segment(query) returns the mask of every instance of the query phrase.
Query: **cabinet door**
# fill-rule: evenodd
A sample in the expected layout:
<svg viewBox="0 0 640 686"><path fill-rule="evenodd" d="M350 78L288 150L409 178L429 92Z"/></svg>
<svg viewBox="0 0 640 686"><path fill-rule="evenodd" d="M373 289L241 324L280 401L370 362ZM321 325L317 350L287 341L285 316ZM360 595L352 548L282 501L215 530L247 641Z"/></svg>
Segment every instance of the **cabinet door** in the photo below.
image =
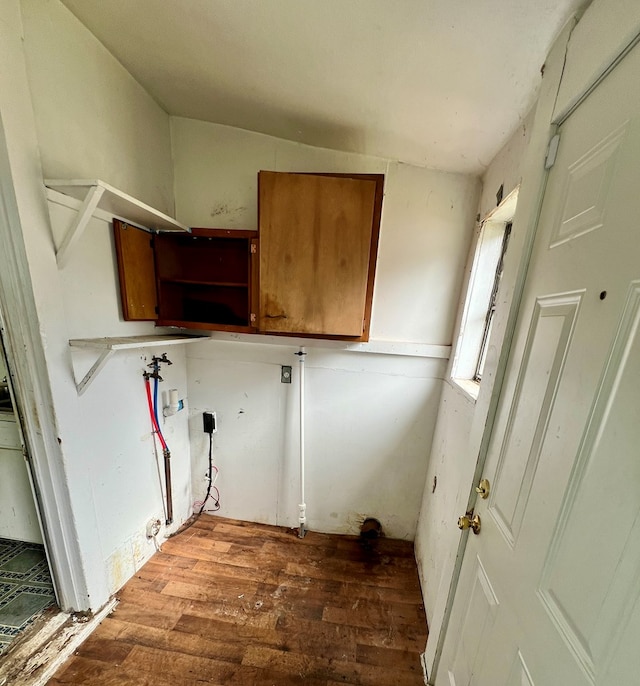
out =
<svg viewBox="0 0 640 686"><path fill-rule="evenodd" d="M265 332L293 333L367 339L382 197L382 175L326 175L260 172L259 179L260 287L259 329Z"/></svg>
<svg viewBox="0 0 640 686"><path fill-rule="evenodd" d="M123 316L124 320L156 320L158 316L153 243L151 234L114 218L113 222Z"/></svg>

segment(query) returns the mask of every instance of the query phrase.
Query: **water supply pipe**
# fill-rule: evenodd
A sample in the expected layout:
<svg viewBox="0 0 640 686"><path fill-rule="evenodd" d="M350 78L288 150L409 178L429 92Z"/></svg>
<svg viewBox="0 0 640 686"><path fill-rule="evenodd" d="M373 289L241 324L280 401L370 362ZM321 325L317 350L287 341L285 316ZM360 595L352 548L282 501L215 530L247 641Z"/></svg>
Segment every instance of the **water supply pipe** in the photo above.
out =
<svg viewBox="0 0 640 686"><path fill-rule="evenodd" d="M171 471L171 454L163 435L160 426L158 414L158 385L162 378L159 373L161 362L170 365L172 364L165 353L160 357L153 356L152 363L148 365L152 370L152 372L144 372L144 376L151 419L153 428L161 443L163 449L165 482L166 504L166 525L173 523L173 509L172 494ZM154 378L154 386L153 399L152 401L149 378Z"/></svg>
<svg viewBox="0 0 640 686"><path fill-rule="evenodd" d="M305 362L306 352L304 347L301 347L298 353L294 353L298 356L299 362L299 395L300 423L299 436L300 440L299 449L300 477L300 493L299 514L299 538L303 538L305 534L306 520L305 485L305 405L304 401L305 391Z"/></svg>

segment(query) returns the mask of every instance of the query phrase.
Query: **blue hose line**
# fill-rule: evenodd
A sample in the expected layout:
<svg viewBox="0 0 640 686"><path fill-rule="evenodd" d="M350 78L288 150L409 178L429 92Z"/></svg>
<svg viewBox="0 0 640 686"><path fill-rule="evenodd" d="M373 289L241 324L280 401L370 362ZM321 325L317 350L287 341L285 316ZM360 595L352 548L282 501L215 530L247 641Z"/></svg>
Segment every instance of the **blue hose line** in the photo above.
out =
<svg viewBox="0 0 640 686"><path fill-rule="evenodd" d="M162 434L158 413L158 390L159 382L157 377L155 375L154 380L153 408L157 426L158 432ZM168 446L165 451L169 452ZM162 436L163 440L164 440L163 434ZM166 447L166 440L165 445Z"/></svg>
<svg viewBox="0 0 640 686"><path fill-rule="evenodd" d="M154 400L153 407L157 425L160 427L160 424L158 414L158 388L159 384L157 376L154 379L154 394L153 398Z"/></svg>

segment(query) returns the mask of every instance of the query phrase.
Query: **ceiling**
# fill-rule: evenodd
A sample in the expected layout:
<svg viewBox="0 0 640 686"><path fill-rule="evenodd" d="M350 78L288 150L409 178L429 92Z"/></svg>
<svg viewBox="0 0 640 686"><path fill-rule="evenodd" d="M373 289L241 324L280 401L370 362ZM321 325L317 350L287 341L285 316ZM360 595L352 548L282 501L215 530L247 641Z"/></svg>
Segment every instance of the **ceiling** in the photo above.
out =
<svg viewBox="0 0 640 686"><path fill-rule="evenodd" d="M533 104L545 55L565 21L586 0L172 0L63 0L64 4L87 26L169 114L229 125L323 147L374 155L450 171L481 173Z"/></svg>

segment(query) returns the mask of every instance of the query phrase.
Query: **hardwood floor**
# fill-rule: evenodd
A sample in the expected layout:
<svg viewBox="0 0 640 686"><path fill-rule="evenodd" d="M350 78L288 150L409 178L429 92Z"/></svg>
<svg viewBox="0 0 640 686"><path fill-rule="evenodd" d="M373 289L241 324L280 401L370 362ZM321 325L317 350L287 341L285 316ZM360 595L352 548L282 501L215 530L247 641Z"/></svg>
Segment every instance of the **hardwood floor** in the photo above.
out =
<svg viewBox="0 0 640 686"><path fill-rule="evenodd" d="M88 684L95 686L186 686L207 684L336 686L340 684L405 686L424 683L418 654L424 649L427 632L412 543L381 538L368 550L354 537L309 533L301 541L293 530L203 515L192 527L165 542L161 553L156 554L119 593L120 604L47 685Z"/></svg>

